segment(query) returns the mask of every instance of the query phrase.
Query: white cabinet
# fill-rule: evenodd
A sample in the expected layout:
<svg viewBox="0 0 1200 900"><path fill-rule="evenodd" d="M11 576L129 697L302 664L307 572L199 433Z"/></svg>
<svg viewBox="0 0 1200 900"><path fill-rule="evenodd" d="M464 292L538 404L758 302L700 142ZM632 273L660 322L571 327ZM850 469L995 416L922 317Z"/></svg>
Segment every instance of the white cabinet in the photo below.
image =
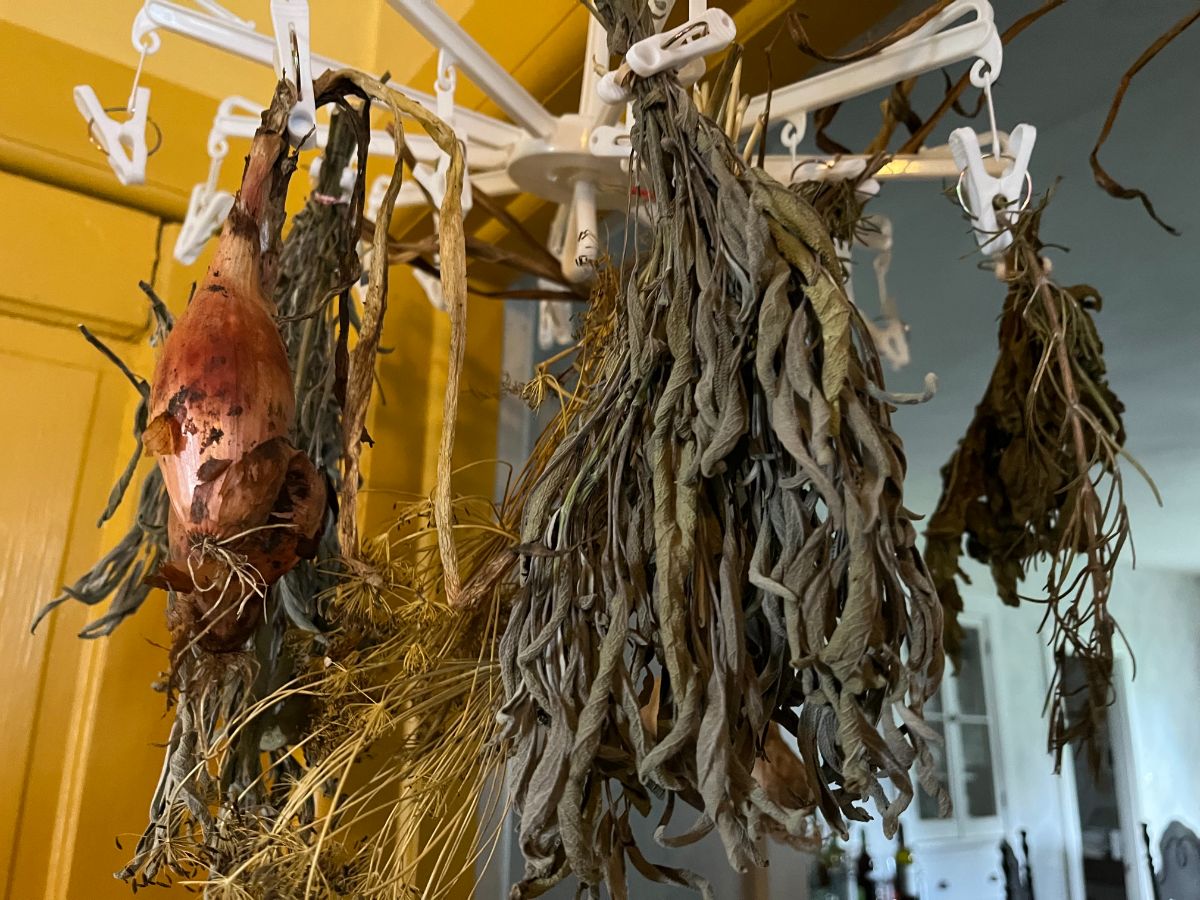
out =
<svg viewBox="0 0 1200 900"><path fill-rule="evenodd" d="M957 675L947 674L937 695L925 707L926 720L944 737L944 745L933 748L940 776L950 792L954 810L948 818L938 818L936 801L918 787L916 801L905 816L906 833L916 855L923 884L922 898L941 900L1003 900L1004 889L998 845L1004 833L1003 816L1004 794L1001 775L996 707L987 630L983 621L966 621L962 665Z"/></svg>
<svg viewBox="0 0 1200 900"><path fill-rule="evenodd" d="M997 847L998 841L988 837L953 840L918 846L915 852L919 865L918 876L921 887L920 897L924 900L1004 900L1004 884Z"/></svg>
<svg viewBox="0 0 1200 900"><path fill-rule="evenodd" d="M914 840L943 840L1003 834L1001 807L1003 795L998 763L998 747L988 644L983 624L965 625L962 664L957 675L947 674L938 692L925 707L926 720L944 739L944 746L932 748L940 774L950 793L954 810L949 818L938 818L936 801L919 787L909 826Z"/></svg>

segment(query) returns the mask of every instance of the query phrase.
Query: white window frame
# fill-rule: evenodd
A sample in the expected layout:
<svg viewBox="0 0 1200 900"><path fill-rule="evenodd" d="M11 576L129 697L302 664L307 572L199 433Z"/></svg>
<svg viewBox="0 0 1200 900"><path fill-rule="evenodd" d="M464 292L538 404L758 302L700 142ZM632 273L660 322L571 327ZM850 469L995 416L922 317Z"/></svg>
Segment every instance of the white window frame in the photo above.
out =
<svg viewBox="0 0 1200 900"><path fill-rule="evenodd" d="M1004 817L1006 805L999 727L998 702L993 665L989 622L982 616L960 615L959 620L964 629L976 630L979 636L980 659L985 697L985 714L964 714L959 711L958 684L949 663L939 691L943 711L935 716L943 725L946 741L945 752L948 788L953 802L951 817L940 819L921 818L915 799L905 817L906 827L914 841L929 842L944 842L999 837L1004 834ZM996 797L996 813L990 816L972 816L967 813L964 759L961 724L986 724L991 760L993 784ZM926 709L927 718L932 714Z"/></svg>

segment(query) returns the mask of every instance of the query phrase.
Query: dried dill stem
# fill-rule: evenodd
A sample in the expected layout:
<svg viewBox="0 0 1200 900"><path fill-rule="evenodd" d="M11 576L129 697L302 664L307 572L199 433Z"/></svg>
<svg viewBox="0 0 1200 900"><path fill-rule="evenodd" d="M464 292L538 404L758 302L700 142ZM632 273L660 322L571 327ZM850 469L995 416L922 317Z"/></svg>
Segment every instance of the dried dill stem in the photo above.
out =
<svg viewBox="0 0 1200 900"><path fill-rule="evenodd" d="M1059 765L1064 747L1072 740L1084 740L1096 762L1095 735L1111 702L1112 646L1117 627L1108 610L1114 568L1130 533L1119 460L1125 454L1121 404L1107 383L1102 344L1091 315L1101 307L1098 293L1087 285L1061 287L1043 272L1039 229L1044 202L1018 218L1009 258L1008 292L1001 317L999 357L983 398L963 439L943 470L943 493L927 528L926 558L945 611L946 649L953 659L961 652L962 631L956 619L963 606L956 579L967 577L958 566L964 543L969 556L989 567L1002 601L1015 606L1024 598L1018 588L1036 562L1047 561L1044 596L1057 670L1051 685L1049 745ZM1087 676L1086 693L1069 696L1062 679L1066 656L1078 658Z"/></svg>
<svg viewBox="0 0 1200 900"><path fill-rule="evenodd" d="M638 181L651 194L654 229L620 275L614 323L602 364L529 494L522 525L523 580L500 649L511 794L521 814L520 843L528 864L515 896L535 896L571 873L593 889L603 881L615 896L625 896L626 864L653 878L708 890L699 877L649 862L629 838L630 810L648 811L650 792L667 792L669 816L683 803L698 815L662 841L674 847L716 830L735 868L763 863L757 839L770 830L798 844L814 840L817 811L836 829L869 815L859 802L873 799L889 832L914 792L907 772L914 761L936 795L921 708L942 674L940 610L901 501L905 463L886 403L876 397L883 376L864 324L845 295L834 245L820 216L799 196L743 164L729 140L667 75L634 81ZM639 3L598 3L614 55L645 34ZM775 722L797 737L793 791L778 790L777 779L791 767L773 759L770 778L758 763Z"/></svg>

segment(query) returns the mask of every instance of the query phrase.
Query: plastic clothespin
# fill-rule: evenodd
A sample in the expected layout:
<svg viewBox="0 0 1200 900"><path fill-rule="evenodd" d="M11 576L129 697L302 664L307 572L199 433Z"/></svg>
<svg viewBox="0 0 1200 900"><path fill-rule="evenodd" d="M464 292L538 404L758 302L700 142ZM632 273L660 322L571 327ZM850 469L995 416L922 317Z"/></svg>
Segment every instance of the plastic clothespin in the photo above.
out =
<svg viewBox="0 0 1200 900"><path fill-rule="evenodd" d="M822 182L854 180L860 177L866 169L867 159L859 156L841 157L826 159L809 159L799 163L794 148L792 157L794 165L791 179L793 183L811 181ZM877 196L880 190L880 182L874 178L867 178L856 186L856 193L865 200Z"/></svg>
<svg viewBox="0 0 1200 900"><path fill-rule="evenodd" d="M731 17L719 7L705 10L682 25L670 30L647 38L632 45L627 52L626 61L634 73L642 78L670 69L680 69L692 61L722 50L729 46L736 36L736 27Z"/></svg>
<svg viewBox="0 0 1200 900"><path fill-rule="evenodd" d="M538 323L537 328L539 349L548 350L571 344L574 338L574 331L571 319L571 303L555 300L540 299L538 303ZM538 290L553 290L557 287L554 282L539 278L536 283Z"/></svg>
<svg viewBox="0 0 1200 900"><path fill-rule="evenodd" d="M436 276L414 267L411 271L414 277L425 293L431 304L440 311L444 312L448 311L443 292L440 279Z"/></svg>
<svg viewBox="0 0 1200 900"><path fill-rule="evenodd" d="M216 190L216 184L224 154L212 156L209 175L206 182L193 187L190 197L187 212L175 244L173 255L176 260L188 265L194 263L211 237L218 231L229 214L235 201L234 195L230 192Z"/></svg>
<svg viewBox="0 0 1200 900"><path fill-rule="evenodd" d="M88 138L105 153L111 168L123 185L144 184L147 158L158 150L162 137L161 130L148 116L150 89L139 85L146 56L152 52L153 41L141 42L135 39L135 47L140 53L128 99L124 107L103 108L93 88L87 85L79 85L74 88L73 95L77 107L88 123ZM153 147L147 147L146 129L148 125L154 128L157 137ZM127 112L129 117L125 122L118 122L110 117L110 112Z"/></svg>
<svg viewBox="0 0 1200 900"><path fill-rule="evenodd" d="M309 6L307 0L271 0L270 8L275 38L276 68L280 75L293 83L297 89L297 101L289 113L288 128L292 143L303 150L316 146L315 121L315 101L311 71Z"/></svg>
<svg viewBox="0 0 1200 900"><path fill-rule="evenodd" d="M1032 125L1022 124L1013 129L1008 143L1011 162L999 176L992 176L986 171L978 136L970 127L958 128L951 133L948 143L955 162L961 172L958 184L959 202L972 220L980 251L993 256L1004 253L1012 243L1012 235L1009 229L1016 215L1028 205L1032 192L1032 180L1028 170L1029 161L1036 138L1036 130ZM999 147L993 151L999 155Z"/></svg>
<svg viewBox="0 0 1200 900"><path fill-rule="evenodd" d="M437 114L457 134L455 111L455 93L457 82L457 73L454 57L444 48L439 50L438 63L438 75L435 85L435 94ZM439 153L438 161L434 170L436 190L430 190L436 204L440 206L445 194L450 158L444 151ZM464 177L461 199L462 210L464 215L471 210L473 203L470 178Z"/></svg>
<svg viewBox="0 0 1200 900"><path fill-rule="evenodd" d="M703 9L704 3L692 4L689 21L671 30L654 35L637 42L628 49L624 65L616 70L605 74L597 83L597 93L604 102L614 105L628 101L632 95L627 84L630 73L643 77L674 69L678 80L685 88L695 84L706 72L704 57L727 48L736 36L736 27L731 17L721 9Z"/></svg>
<svg viewBox="0 0 1200 900"><path fill-rule="evenodd" d="M221 167L229 152L228 136L237 131L236 120L242 113L258 114L262 111L254 102L246 98L234 95L223 99L219 105L209 135L206 149L211 160L207 180L193 187L189 200L188 209L173 251L174 259L189 265L195 262L205 245L220 229L232 208L235 199L232 193L216 189Z"/></svg>
<svg viewBox="0 0 1200 900"><path fill-rule="evenodd" d="M122 108L104 108L91 86L79 85L74 88L73 95L77 107L88 123L90 137L106 155L110 166L123 185L136 185L145 183L146 164L149 153L146 136L150 90L141 86L135 90L130 119L121 123L110 117L109 112L118 112Z"/></svg>
<svg viewBox="0 0 1200 900"><path fill-rule="evenodd" d="M881 313L883 321L882 325L867 319L866 324L879 354L887 360L894 371L900 370L910 362L910 352L907 339L908 328L901 319L894 299L887 289L887 274L890 267L893 243L893 226L889 218L878 213L866 217L870 225L858 239L867 250L875 252L872 264L875 272Z"/></svg>
<svg viewBox="0 0 1200 900"><path fill-rule="evenodd" d="M439 175L438 169L432 169L424 164L417 164L412 171L413 177L430 195L436 208L440 206L445 194L446 184L444 171ZM434 307L442 311L448 310L443 293L440 279L414 267L412 273ZM384 177L377 180L372 190L373 199L377 188L382 187L378 197L378 204L375 209L378 217L383 197L387 187L387 179ZM435 210L434 221L436 226L438 214ZM438 262L438 255L434 254L434 261Z"/></svg>
<svg viewBox="0 0 1200 900"><path fill-rule="evenodd" d="M390 176L379 176L373 182L367 195L364 210L366 217L373 222L377 221L390 180Z"/></svg>
<svg viewBox="0 0 1200 900"><path fill-rule="evenodd" d="M439 50L438 65L438 75L435 85L437 115L454 130L454 95L457 79L453 56L444 48ZM424 164L417 164L412 171L413 177L429 194L435 207L434 219L437 223L437 211L445 198L450 160L449 154L441 152L435 167L431 168ZM447 310L440 280L436 277L414 268L412 273L434 307L443 311ZM461 202L463 216L472 208L471 180L464 174Z"/></svg>

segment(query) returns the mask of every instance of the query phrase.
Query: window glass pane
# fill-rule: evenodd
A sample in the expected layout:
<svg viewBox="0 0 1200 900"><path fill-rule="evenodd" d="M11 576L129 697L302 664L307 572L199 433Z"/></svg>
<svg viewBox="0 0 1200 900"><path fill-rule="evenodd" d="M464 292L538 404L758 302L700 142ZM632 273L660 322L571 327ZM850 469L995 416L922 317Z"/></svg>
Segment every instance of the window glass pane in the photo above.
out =
<svg viewBox="0 0 1200 900"><path fill-rule="evenodd" d="M965 628L964 632L962 665L957 677L956 687L958 696L959 713L969 715L987 715L980 633L977 628Z"/></svg>
<svg viewBox="0 0 1200 900"><path fill-rule="evenodd" d="M926 701L923 710L925 715L939 716L943 713L942 698L942 690L940 687L931 698Z"/></svg>
<svg viewBox="0 0 1200 900"><path fill-rule="evenodd" d="M945 724L939 720L929 720L928 724L942 737L942 744L929 743L929 747L934 759L936 773L939 780L945 785L947 781L947 767L945 747ZM917 790L917 809L919 817L923 819L938 819L937 799L928 794L918 783Z"/></svg>
<svg viewBox="0 0 1200 900"><path fill-rule="evenodd" d="M964 785L966 797L966 811L969 816L976 817L992 816L997 814L993 767L987 726L982 724L961 723L961 732L963 751Z"/></svg>

